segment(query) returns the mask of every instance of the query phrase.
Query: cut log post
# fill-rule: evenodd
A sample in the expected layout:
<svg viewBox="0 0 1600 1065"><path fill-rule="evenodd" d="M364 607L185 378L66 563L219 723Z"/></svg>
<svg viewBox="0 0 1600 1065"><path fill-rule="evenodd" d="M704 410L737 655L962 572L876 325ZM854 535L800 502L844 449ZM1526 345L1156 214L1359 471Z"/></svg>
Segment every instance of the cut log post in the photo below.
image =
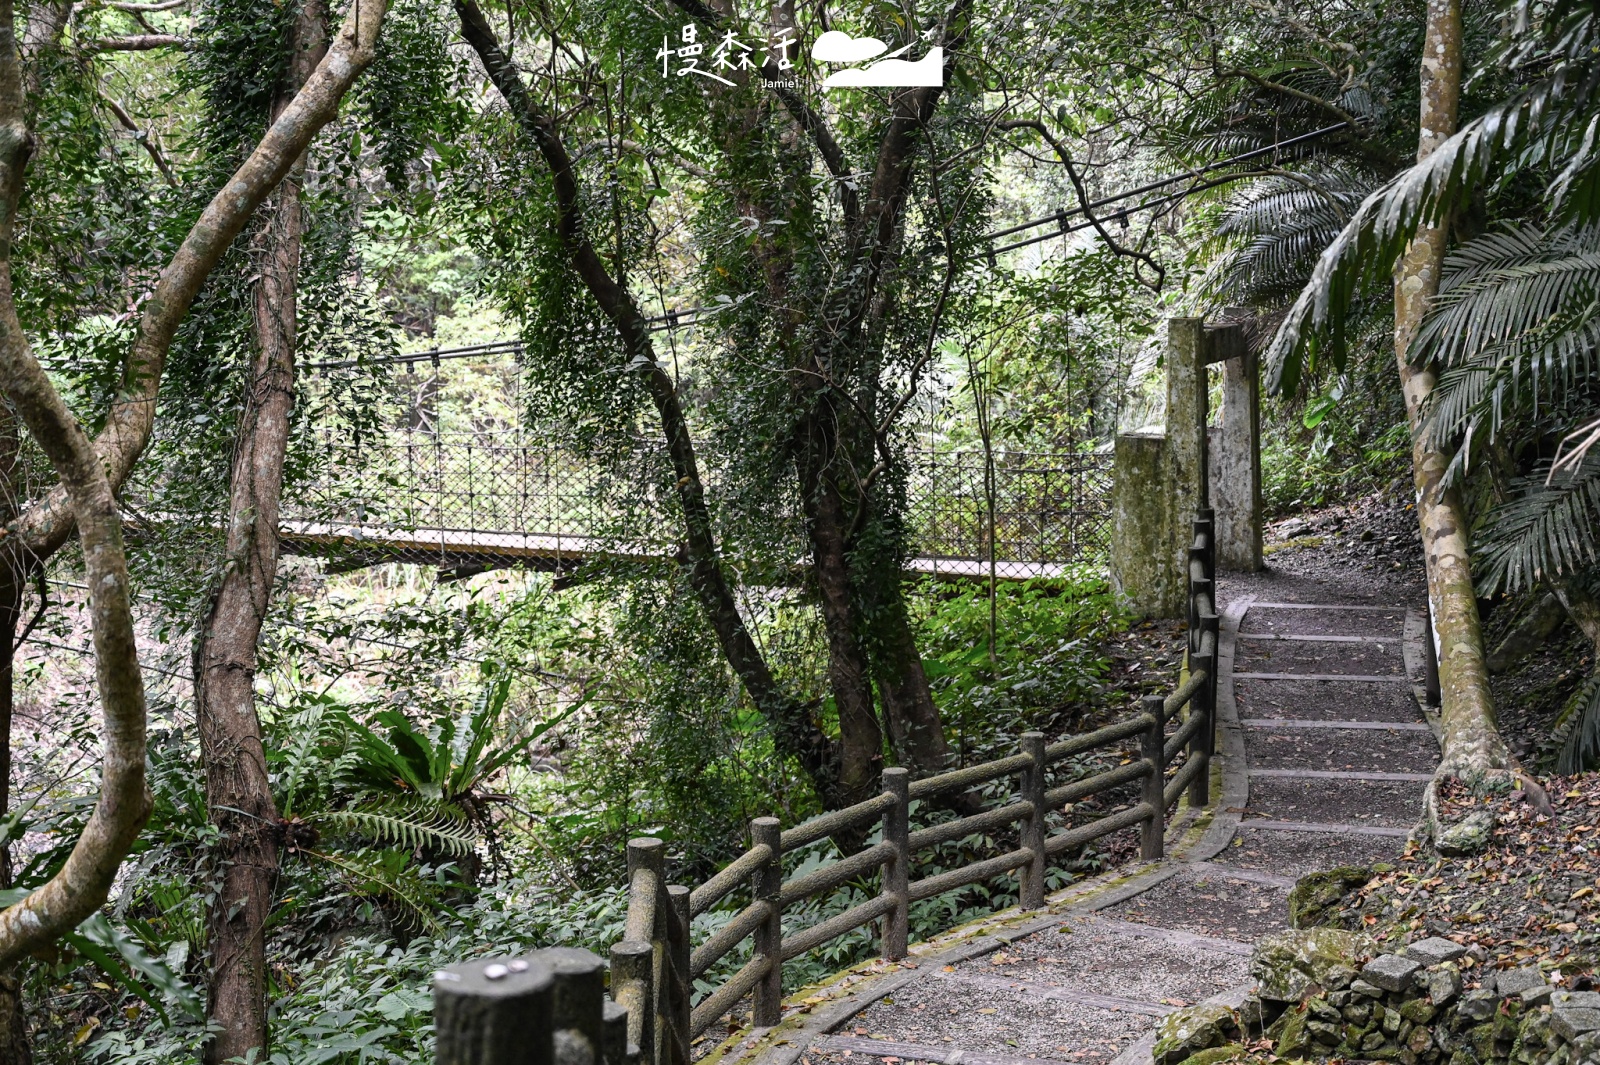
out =
<svg viewBox="0 0 1600 1065"><path fill-rule="evenodd" d="M1158 695L1144 696L1143 707L1146 727L1141 736L1141 756L1148 766L1143 789L1143 800L1150 809L1141 829L1141 857L1146 860L1160 860L1164 855L1164 822L1165 818L1163 749L1164 743L1163 698Z"/></svg>
<svg viewBox="0 0 1600 1065"><path fill-rule="evenodd" d="M611 947L612 996L626 1012L628 1052L646 1065L654 1061L655 1018L654 1013L654 948L649 942L641 940L622 940Z"/></svg>
<svg viewBox="0 0 1600 1065"><path fill-rule="evenodd" d="M909 876L910 858L909 835L909 771L899 767L882 770L883 791L893 799L883 815L883 839L894 849L883 865L882 878L883 893L893 899L893 907L883 918L882 955L886 960L896 961L906 957L909 937Z"/></svg>
<svg viewBox="0 0 1600 1065"><path fill-rule="evenodd" d="M761 817L751 821L751 842L754 847L767 846L771 856L754 872L752 886L752 902L765 902L770 908L766 918L754 933L754 947L756 955L767 960L769 969L753 991L753 1023L759 1027L770 1027L780 1023L782 998L782 964L781 945L782 933L780 900L782 879L781 824L776 817Z"/></svg>
<svg viewBox="0 0 1600 1065"><path fill-rule="evenodd" d="M536 951L526 960L549 967L553 977L550 1024L554 1065L601 1065L603 1043L604 965L601 959L588 950L556 947Z"/></svg>
<svg viewBox="0 0 1600 1065"><path fill-rule="evenodd" d="M1197 809L1209 804L1210 786L1209 762L1212 751L1214 712L1213 696L1216 660L1214 639L1210 643L1210 648L1190 657L1191 672L1205 671L1209 680L1194 693L1189 705L1189 715L1200 715L1204 722L1189 740L1188 755L1189 759L1198 759L1202 766L1192 778L1187 795L1191 808ZM1208 641L1204 638L1207 632L1214 632L1217 619L1215 615L1207 614L1200 618L1200 645L1204 649Z"/></svg>
<svg viewBox="0 0 1600 1065"><path fill-rule="evenodd" d="M1030 805L1031 811L1023 826L1021 838L1022 845L1030 850L1033 856L1029 863L1022 867L1019 899L1022 909L1036 909L1043 906L1046 889L1046 817L1048 810L1045 800L1046 742L1043 733L1031 730L1020 737L1021 752L1030 759L1029 766L1023 771L1021 781L1022 799Z"/></svg>
<svg viewBox="0 0 1600 1065"><path fill-rule="evenodd" d="M526 958L505 958L464 963L435 972L432 985L437 1065L554 1065L554 1045L551 1037L555 980L549 965Z"/></svg>
<svg viewBox="0 0 1600 1065"><path fill-rule="evenodd" d="M663 909L667 916L667 954L670 962L663 967L671 976L668 1009L663 1012L671 1034L670 1058L673 1065L688 1065L690 1054L691 983L690 978L690 916L691 890L685 886L671 885L666 888Z"/></svg>

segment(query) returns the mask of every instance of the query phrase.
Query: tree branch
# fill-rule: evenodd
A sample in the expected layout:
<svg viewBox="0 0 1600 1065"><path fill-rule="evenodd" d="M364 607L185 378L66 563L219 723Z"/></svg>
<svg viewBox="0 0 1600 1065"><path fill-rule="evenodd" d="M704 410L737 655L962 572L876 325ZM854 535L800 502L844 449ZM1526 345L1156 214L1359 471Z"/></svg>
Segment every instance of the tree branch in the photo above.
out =
<svg viewBox="0 0 1600 1065"><path fill-rule="evenodd" d="M134 134L136 139L144 148L170 187L176 188L179 183L167 162L159 146L148 132L141 129L130 115L117 100L102 92L102 98L119 122L128 130Z"/></svg>
<svg viewBox="0 0 1600 1065"><path fill-rule="evenodd" d="M1155 291L1159 291L1164 281L1165 270L1149 253L1122 245L1108 231L1101 220L1090 208L1091 200L1071 155L1042 122L1037 120L1014 120L1000 123L998 128L1005 130L1029 129L1035 132L1050 145L1066 169L1079 200L1080 208L1097 233L1110 249L1119 257L1129 257L1141 262L1155 271L1155 278L1152 283L1139 276L1140 282Z"/></svg>
<svg viewBox="0 0 1600 1065"><path fill-rule="evenodd" d="M24 171L32 142L24 117L25 101L11 0L0 0L0 385L56 471L80 533L87 584L92 590L89 605L105 743L99 800L66 861L46 883L0 914L0 969L5 969L79 924L104 904L122 861L145 823L152 805L145 779L146 703L135 643L128 575L119 514L110 483L90 441L31 352L12 299L11 240Z"/></svg>
<svg viewBox="0 0 1600 1065"><path fill-rule="evenodd" d="M110 38L92 39L82 42L80 46L83 50L93 52L128 51L146 51L172 47L186 50L192 48L195 42L190 38L173 34L150 33Z"/></svg>
<svg viewBox="0 0 1600 1065"><path fill-rule="evenodd" d="M152 435L159 382L175 332L203 283L264 198L274 189L316 135L335 115L345 92L373 59L388 0L355 0L329 51L306 84L202 212L144 302L138 330L120 386L94 447L114 490L119 489ZM0 558L48 557L64 543L73 528L73 511L65 485L58 485L0 533Z"/></svg>

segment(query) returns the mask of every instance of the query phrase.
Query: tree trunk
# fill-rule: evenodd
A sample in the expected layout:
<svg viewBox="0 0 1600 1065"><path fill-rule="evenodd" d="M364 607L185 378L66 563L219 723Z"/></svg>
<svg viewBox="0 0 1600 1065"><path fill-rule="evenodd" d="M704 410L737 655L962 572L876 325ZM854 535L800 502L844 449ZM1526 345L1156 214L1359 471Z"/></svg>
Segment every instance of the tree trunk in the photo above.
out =
<svg viewBox="0 0 1600 1065"><path fill-rule="evenodd" d="M901 763L917 775L928 775L947 768L952 758L941 717L935 704L911 626L901 584L896 580L888 600L877 613L879 650L882 659L878 670L879 686L892 740Z"/></svg>
<svg viewBox="0 0 1600 1065"><path fill-rule="evenodd" d="M301 194L302 158L282 182L252 249L257 279L252 310L256 347L231 472L223 570L198 635L195 656L196 715L205 767L209 818L218 831L218 888L207 909L211 967L207 1018L220 1029L206 1047L205 1060L212 1065L253 1052L264 1058L267 1050L265 928L279 867L282 825L270 788L254 688L259 639L276 578L280 551L278 526L285 457L294 403L297 291L303 229ZM290 38L291 57L273 117L293 98L325 51L327 11L321 0L304 0Z"/></svg>
<svg viewBox="0 0 1600 1065"><path fill-rule="evenodd" d="M831 449L826 434L813 421L798 462L813 558L813 576L818 591L828 647L829 681L837 712L840 736L837 775L823 801L832 809L865 799L877 783L881 767L883 735L873 702L870 664L862 643L848 556L848 517L837 485L826 466Z"/></svg>
<svg viewBox="0 0 1600 1065"><path fill-rule="evenodd" d="M0 818L10 812L10 775L12 766L11 729L14 713L14 667L24 591L29 573L0 561ZM18 973L0 974L0 1065L31 1065L32 1059ZM20 454L19 426L12 411L0 405L0 523L9 522L17 513L20 496L16 475ZM0 888L9 889L14 885L9 841L0 847Z"/></svg>
<svg viewBox="0 0 1600 1065"><path fill-rule="evenodd" d="M1408 354L1431 298L1437 293L1445 254L1447 229L1444 225L1420 228L1397 267L1395 287L1395 346L1408 417L1413 433L1413 461L1419 523L1426 560L1429 594L1439 649L1443 757L1437 773L1440 777L1507 769L1510 759L1497 729L1470 562L1468 530L1458 493L1441 485L1450 457L1428 445L1420 427L1423 408L1438 379L1433 367L1412 365ZM1456 130L1462 78L1462 30L1460 0L1428 0L1421 78L1421 103L1418 160L1424 160Z"/></svg>

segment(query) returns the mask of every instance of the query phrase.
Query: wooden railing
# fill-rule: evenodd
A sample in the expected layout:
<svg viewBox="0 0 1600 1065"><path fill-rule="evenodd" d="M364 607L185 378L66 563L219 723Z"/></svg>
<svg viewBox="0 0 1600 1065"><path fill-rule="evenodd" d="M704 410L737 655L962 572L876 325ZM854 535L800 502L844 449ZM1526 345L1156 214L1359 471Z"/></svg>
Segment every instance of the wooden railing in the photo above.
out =
<svg viewBox="0 0 1600 1065"><path fill-rule="evenodd" d="M610 948L610 999L570 1024L593 1029L592 1046L601 1047L601 1019L609 1018L609 1041L602 1055L610 1065L689 1065L692 1041L748 995L754 1027L774 1026L781 1018L783 964L852 931L877 922L882 958L898 961L908 954L910 904L1002 876L1018 875L1021 908L1043 906L1050 861L1111 833L1138 825L1142 859L1163 858L1166 812L1185 792L1193 808L1209 804L1209 762L1214 749L1218 617L1215 609L1213 532L1211 511L1199 512L1188 560L1188 674L1170 695L1146 695L1138 714L1090 732L1047 743L1041 732L1024 733L1010 756L912 781L905 768L884 769L880 794L786 829L770 816L750 822L750 848L706 882L692 889L666 882L664 844L653 837L628 842L628 908L623 939ZM499 1065L552 1058L481 1056L486 1042L450 1026L486 1024L488 1014L453 1005L482 992L504 1000L512 978L526 985L533 965L550 968L544 992L557 1006L518 1008L551 1018L537 1040L572 1027L549 1012L571 996L561 990L564 971L600 972L600 960L586 951L544 952L517 961L456 967L436 975L435 1003L451 998L451 1012L436 1012L440 1065ZM1008 830L1017 825L1015 850L912 881L913 858L921 851L977 833ZM1016 781L1009 801L976 814L914 828L911 802L956 795L1009 778ZM878 894L814 925L784 933L781 918L799 904L877 873ZM785 881L782 857L828 838L863 838L878 825L880 841L845 857ZM1093 821L1050 833L1047 817L1062 806L1138 783L1140 799ZM1051 769L1069 759L1134 741L1140 756L1114 768L1050 786ZM697 948L691 945L691 923L745 887L751 900ZM692 988L748 939L752 941L750 960L693 1004Z"/></svg>

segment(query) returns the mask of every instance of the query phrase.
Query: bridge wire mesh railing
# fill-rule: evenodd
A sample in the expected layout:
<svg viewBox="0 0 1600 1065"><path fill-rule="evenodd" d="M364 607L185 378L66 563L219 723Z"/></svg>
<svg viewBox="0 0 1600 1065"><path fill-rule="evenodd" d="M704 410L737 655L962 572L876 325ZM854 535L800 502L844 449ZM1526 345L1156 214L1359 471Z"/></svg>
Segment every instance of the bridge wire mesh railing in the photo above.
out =
<svg viewBox="0 0 1600 1065"><path fill-rule="evenodd" d="M519 377L502 365L509 353L496 350L476 356L490 366L457 362L431 368L414 360L391 370L386 393L392 400L379 425L351 431L330 417L312 425L306 435L318 475L286 496L282 517L334 540L404 542L402 554L420 562L465 543L486 550L500 538L518 538L528 550L670 554L678 538L670 500L659 497L660 449L645 443L609 468L542 439L524 424ZM1110 455L1098 453L1002 450L994 453L992 489L982 453L923 448L908 453L907 518L916 570L1017 579L1052 574L1068 563L1103 558L1109 533ZM714 454L702 455L713 502L720 474Z"/></svg>

